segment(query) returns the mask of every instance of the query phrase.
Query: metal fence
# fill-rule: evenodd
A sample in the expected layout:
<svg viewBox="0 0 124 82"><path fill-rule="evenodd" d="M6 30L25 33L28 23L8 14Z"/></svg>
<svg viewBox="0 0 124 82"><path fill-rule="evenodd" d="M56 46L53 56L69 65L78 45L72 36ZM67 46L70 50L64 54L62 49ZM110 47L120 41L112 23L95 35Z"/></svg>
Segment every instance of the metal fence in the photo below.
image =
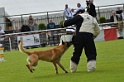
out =
<svg viewBox="0 0 124 82"><path fill-rule="evenodd" d="M0 43L2 43L4 47L5 52L6 50L11 51L9 50L14 50L18 49L18 45L19 41L18 37L23 37L27 36L26 38L27 42L28 40L31 41L35 39L30 39L32 38L28 36L33 36L34 37L36 35L38 35L39 44L27 43L25 44L29 44L24 47L28 48L39 47L44 47L49 45L50 46L54 46L59 44L60 42L60 36L61 34L65 34L66 33L66 29L65 28L61 29L63 28L59 29L47 30L34 31L26 32L14 33L2 35L0 35Z"/></svg>
<svg viewBox="0 0 124 82"><path fill-rule="evenodd" d="M25 32L15 33L0 35L0 43L2 43L4 47L5 52L7 50L13 50L18 49L18 45L19 41L18 37L25 37L26 39L27 40L32 41L32 40L35 41L34 39L31 39L32 38L28 36L32 36L34 38L35 35L38 35L39 40L39 44L37 44L31 45L35 42L31 43L29 41L29 43L27 42L25 47L31 47L29 48L38 47L44 47L49 45L50 46L55 46L59 44L60 43L60 39L62 38L60 38L62 34L66 34L66 28L57 28L59 29L45 30L35 31ZM117 24L119 23L110 22L112 23L107 23L99 24L100 28L101 26L101 31L105 29L109 29L113 28L117 29L118 32L118 26ZM122 29L122 35L124 39L124 25L121 26L123 26ZM120 37L120 36L121 35L117 36ZM29 40L30 38L31 40Z"/></svg>

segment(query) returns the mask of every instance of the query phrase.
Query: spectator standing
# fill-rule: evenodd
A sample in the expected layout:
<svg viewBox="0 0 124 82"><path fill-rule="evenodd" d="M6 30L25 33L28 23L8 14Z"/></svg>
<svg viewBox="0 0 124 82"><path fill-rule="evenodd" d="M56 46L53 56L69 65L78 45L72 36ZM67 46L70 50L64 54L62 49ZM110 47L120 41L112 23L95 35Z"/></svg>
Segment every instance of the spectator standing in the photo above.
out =
<svg viewBox="0 0 124 82"><path fill-rule="evenodd" d="M96 11L94 3L93 5L93 0L89 0L88 2L87 0L87 12L92 16L96 18L97 14Z"/></svg>
<svg viewBox="0 0 124 82"><path fill-rule="evenodd" d="M31 30L29 26L28 26L26 21L25 21L20 30L22 32L32 31Z"/></svg>
<svg viewBox="0 0 124 82"><path fill-rule="evenodd" d="M82 53L83 48L84 48L87 59L87 71L90 72L95 70L96 68L96 58L97 54L95 45L94 40L95 36L96 38L97 36L100 32L100 30L97 22L96 19L95 19L90 15L86 13L84 13L84 10L79 10L76 14L76 16L74 18L67 20L63 23L63 27L68 27L66 26L74 25L75 23L76 27L76 34L74 39L73 37L73 41L74 49L73 56L71 57L70 64L70 68L71 72L76 72L78 64L79 64L80 57Z"/></svg>
<svg viewBox="0 0 124 82"><path fill-rule="evenodd" d="M73 8L72 8L70 13L70 17L73 18L75 14L75 12Z"/></svg>
<svg viewBox="0 0 124 82"><path fill-rule="evenodd" d="M79 2L78 4L77 2L77 7L76 12L80 10L84 10L84 9Z"/></svg>
<svg viewBox="0 0 124 82"><path fill-rule="evenodd" d="M68 4L66 4L65 7L64 11L64 15L67 20L71 18L70 15L71 11L69 7L68 8Z"/></svg>
<svg viewBox="0 0 124 82"><path fill-rule="evenodd" d="M117 6L117 10L116 13L119 19L120 18L122 17L122 11L119 6L118 8Z"/></svg>
<svg viewBox="0 0 124 82"><path fill-rule="evenodd" d="M38 23L37 25L36 20L33 21L33 26L32 30L34 31L38 31L39 30Z"/></svg>
<svg viewBox="0 0 124 82"><path fill-rule="evenodd" d="M34 20L32 16L30 14L28 21L28 25L30 28L32 32L33 30L33 22Z"/></svg>

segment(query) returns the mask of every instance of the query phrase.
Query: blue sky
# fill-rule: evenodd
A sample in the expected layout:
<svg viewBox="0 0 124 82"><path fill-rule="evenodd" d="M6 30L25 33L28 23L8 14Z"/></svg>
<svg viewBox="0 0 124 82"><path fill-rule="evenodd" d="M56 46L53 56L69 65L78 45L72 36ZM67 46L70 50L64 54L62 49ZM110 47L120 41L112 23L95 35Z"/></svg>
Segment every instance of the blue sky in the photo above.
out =
<svg viewBox="0 0 124 82"><path fill-rule="evenodd" d="M82 3L80 4L84 7L86 7L86 0L0 0L0 7L4 7L6 12L10 15L17 15L31 13L39 12L50 11L62 10L64 9L64 5L67 4L68 4L70 8L76 8L76 4L78 3ZM97 6L101 6L108 5L117 4L124 3L124 0L94 0L94 4Z"/></svg>

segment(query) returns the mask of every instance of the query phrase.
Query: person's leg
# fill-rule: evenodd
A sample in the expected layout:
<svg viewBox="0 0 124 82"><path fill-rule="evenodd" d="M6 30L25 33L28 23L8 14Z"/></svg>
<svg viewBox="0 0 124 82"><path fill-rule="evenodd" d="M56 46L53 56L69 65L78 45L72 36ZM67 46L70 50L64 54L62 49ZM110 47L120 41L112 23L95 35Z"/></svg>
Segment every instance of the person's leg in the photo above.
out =
<svg viewBox="0 0 124 82"><path fill-rule="evenodd" d="M91 41L85 44L85 52L87 59L87 61L94 60L96 60L96 56L97 56L95 44L93 41Z"/></svg>
<svg viewBox="0 0 124 82"><path fill-rule="evenodd" d="M89 38L85 44L85 52L87 59L87 70L88 72L93 71L96 69L96 56L97 56L95 44L93 38L91 38L93 37Z"/></svg>
<svg viewBox="0 0 124 82"><path fill-rule="evenodd" d="M83 45L80 43L75 43L74 46L74 50L72 58L71 56L70 65L70 71L72 72L76 72L78 63L79 63L80 57L82 53Z"/></svg>

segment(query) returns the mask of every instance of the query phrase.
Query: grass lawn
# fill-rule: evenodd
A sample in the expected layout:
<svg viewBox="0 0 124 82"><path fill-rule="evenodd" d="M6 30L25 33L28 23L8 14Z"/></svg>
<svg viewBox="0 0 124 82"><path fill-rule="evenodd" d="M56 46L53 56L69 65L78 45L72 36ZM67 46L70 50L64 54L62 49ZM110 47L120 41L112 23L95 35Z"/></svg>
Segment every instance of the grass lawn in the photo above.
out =
<svg viewBox="0 0 124 82"><path fill-rule="evenodd" d="M95 72L90 72L89 74L86 70L86 57L83 52L81 58L79 65L78 64L78 69L76 73L71 73L69 69L69 62L72 55L73 50L73 46L71 46L63 56L61 60L61 62L65 68L69 73L66 74L62 71L60 67L58 68L59 70L59 75L55 74L55 71L53 66L52 63L47 62L43 61L39 61L38 65L35 69L34 73L30 73L26 66L25 65L27 64L26 57L27 59L27 55L18 51L12 51L7 52L7 51L4 53L6 62L0 62L0 82L124 82L124 39L120 40L118 40L102 42L96 42L97 52L98 53L97 58L97 68ZM51 48L52 47L46 47L42 48L37 48L33 50L39 50L39 49L43 50ZM29 49L30 52L33 49Z"/></svg>

